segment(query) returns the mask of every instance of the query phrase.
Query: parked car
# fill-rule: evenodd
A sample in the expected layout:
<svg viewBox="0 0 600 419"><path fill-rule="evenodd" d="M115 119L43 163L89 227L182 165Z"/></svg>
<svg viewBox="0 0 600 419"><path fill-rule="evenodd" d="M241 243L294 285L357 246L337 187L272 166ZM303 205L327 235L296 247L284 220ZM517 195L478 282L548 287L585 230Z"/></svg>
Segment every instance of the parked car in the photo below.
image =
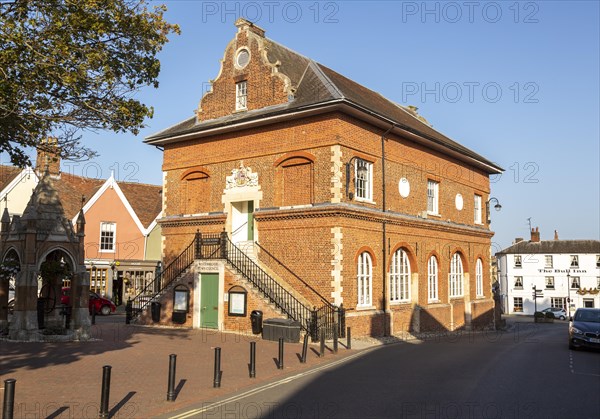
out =
<svg viewBox="0 0 600 419"><path fill-rule="evenodd" d="M90 291L89 298L89 311L91 315L93 308L95 308L95 312L104 315L108 315L116 310L115 304L110 300L100 296L97 293ZM70 305L70 289L71 288L67 287L62 288L61 304Z"/></svg>
<svg viewBox="0 0 600 419"><path fill-rule="evenodd" d="M557 318L561 320L565 320L567 317L567 313L564 308L551 307L543 310L541 312L545 314L549 312L553 314L555 318Z"/></svg>
<svg viewBox="0 0 600 419"><path fill-rule="evenodd" d="M570 320L569 327L569 349L576 349L582 347L600 348L600 308L579 308Z"/></svg>

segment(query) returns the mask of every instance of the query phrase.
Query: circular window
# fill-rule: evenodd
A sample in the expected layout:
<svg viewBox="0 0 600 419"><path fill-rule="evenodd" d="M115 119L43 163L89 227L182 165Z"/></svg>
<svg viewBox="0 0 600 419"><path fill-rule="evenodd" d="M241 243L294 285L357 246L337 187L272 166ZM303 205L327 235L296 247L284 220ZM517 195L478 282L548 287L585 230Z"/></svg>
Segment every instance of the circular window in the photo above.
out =
<svg viewBox="0 0 600 419"><path fill-rule="evenodd" d="M401 197L405 198L409 196L410 190L410 186L409 181L405 178L401 178L399 182L399 192L401 196Z"/></svg>
<svg viewBox="0 0 600 419"><path fill-rule="evenodd" d="M455 200L456 209L460 211L461 210L463 209L463 198L461 194L460 193L456 195Z"/></svg>
<svg viewBox="0 0 600 419"><path fill-rule="evenodd" d="M245 49L243 49L238 52L236 59L236 63L239 68L243 68L248 64L250 57L249 51Z"/></svg>

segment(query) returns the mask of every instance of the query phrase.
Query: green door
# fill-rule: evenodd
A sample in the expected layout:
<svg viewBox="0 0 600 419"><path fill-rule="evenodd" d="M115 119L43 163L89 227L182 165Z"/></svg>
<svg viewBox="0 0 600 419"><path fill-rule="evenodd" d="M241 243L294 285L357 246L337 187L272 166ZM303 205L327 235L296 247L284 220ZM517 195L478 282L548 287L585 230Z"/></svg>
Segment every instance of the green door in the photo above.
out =
<svg viewBox="0 0 600 419"><path fill-rule="evenodd" d="M201 294L200 298L201 302L200 311L200 323L201 327L206 328L218 329L218 303L219 273L202 273L200 278L201 286Z"/></svg>
<svg viewBox="0 0 600 419"><path fill-rule="evenodd" d="M248 201L248 235L247 239L251 241L255 240L254 239L254 219L253 215L254 207L254 202L252 201Z"/></svg>

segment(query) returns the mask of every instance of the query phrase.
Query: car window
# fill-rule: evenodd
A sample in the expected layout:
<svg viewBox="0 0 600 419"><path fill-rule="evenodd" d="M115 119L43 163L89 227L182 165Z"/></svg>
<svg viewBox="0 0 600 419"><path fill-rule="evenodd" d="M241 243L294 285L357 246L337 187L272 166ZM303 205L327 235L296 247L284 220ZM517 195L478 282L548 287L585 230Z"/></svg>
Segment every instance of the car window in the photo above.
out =
<svg viewBox="0 0 600 419"><path fill-rule="evenodd" d="M600 323L600 310L596 311L577 311L575 319L576 321Z"/></svg>

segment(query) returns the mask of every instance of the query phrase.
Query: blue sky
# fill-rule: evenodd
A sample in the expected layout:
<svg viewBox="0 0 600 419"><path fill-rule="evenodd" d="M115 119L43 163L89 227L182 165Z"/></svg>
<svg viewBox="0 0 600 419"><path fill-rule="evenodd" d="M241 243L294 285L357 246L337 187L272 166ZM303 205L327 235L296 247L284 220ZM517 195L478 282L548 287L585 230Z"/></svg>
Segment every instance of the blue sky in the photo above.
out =
<svg viewBox="0 0 600 419"><path fill-rule="evenodd" d="M595 1L483 2L361 1L323 2L309 1L206 2L173 0L160 2L168 5L167 20L181 25L182 35L173 37L160 55L162 68L159 89L145 88L138 97L156 110L139 137L102 132L85 134L84 141L100 153L100 157L88 163L63 163L63 171L95 177L107 177L113 169L118 179L160 184L162 152L142 143L143 138L191 116L210 80L216 77L225 47L235 34L234 20L243 14L265 29L268 37L335 70L399 103L416 106L436 129L500 165L507 171L503 175L492 179L492 195L502 203L502 211L492 213L494 251L509 246L515 237L528 237L528 219L540 228L542 239L552 239L555 228L561 239L600 239L599 212L600 168L599 3Z"/></svg>

